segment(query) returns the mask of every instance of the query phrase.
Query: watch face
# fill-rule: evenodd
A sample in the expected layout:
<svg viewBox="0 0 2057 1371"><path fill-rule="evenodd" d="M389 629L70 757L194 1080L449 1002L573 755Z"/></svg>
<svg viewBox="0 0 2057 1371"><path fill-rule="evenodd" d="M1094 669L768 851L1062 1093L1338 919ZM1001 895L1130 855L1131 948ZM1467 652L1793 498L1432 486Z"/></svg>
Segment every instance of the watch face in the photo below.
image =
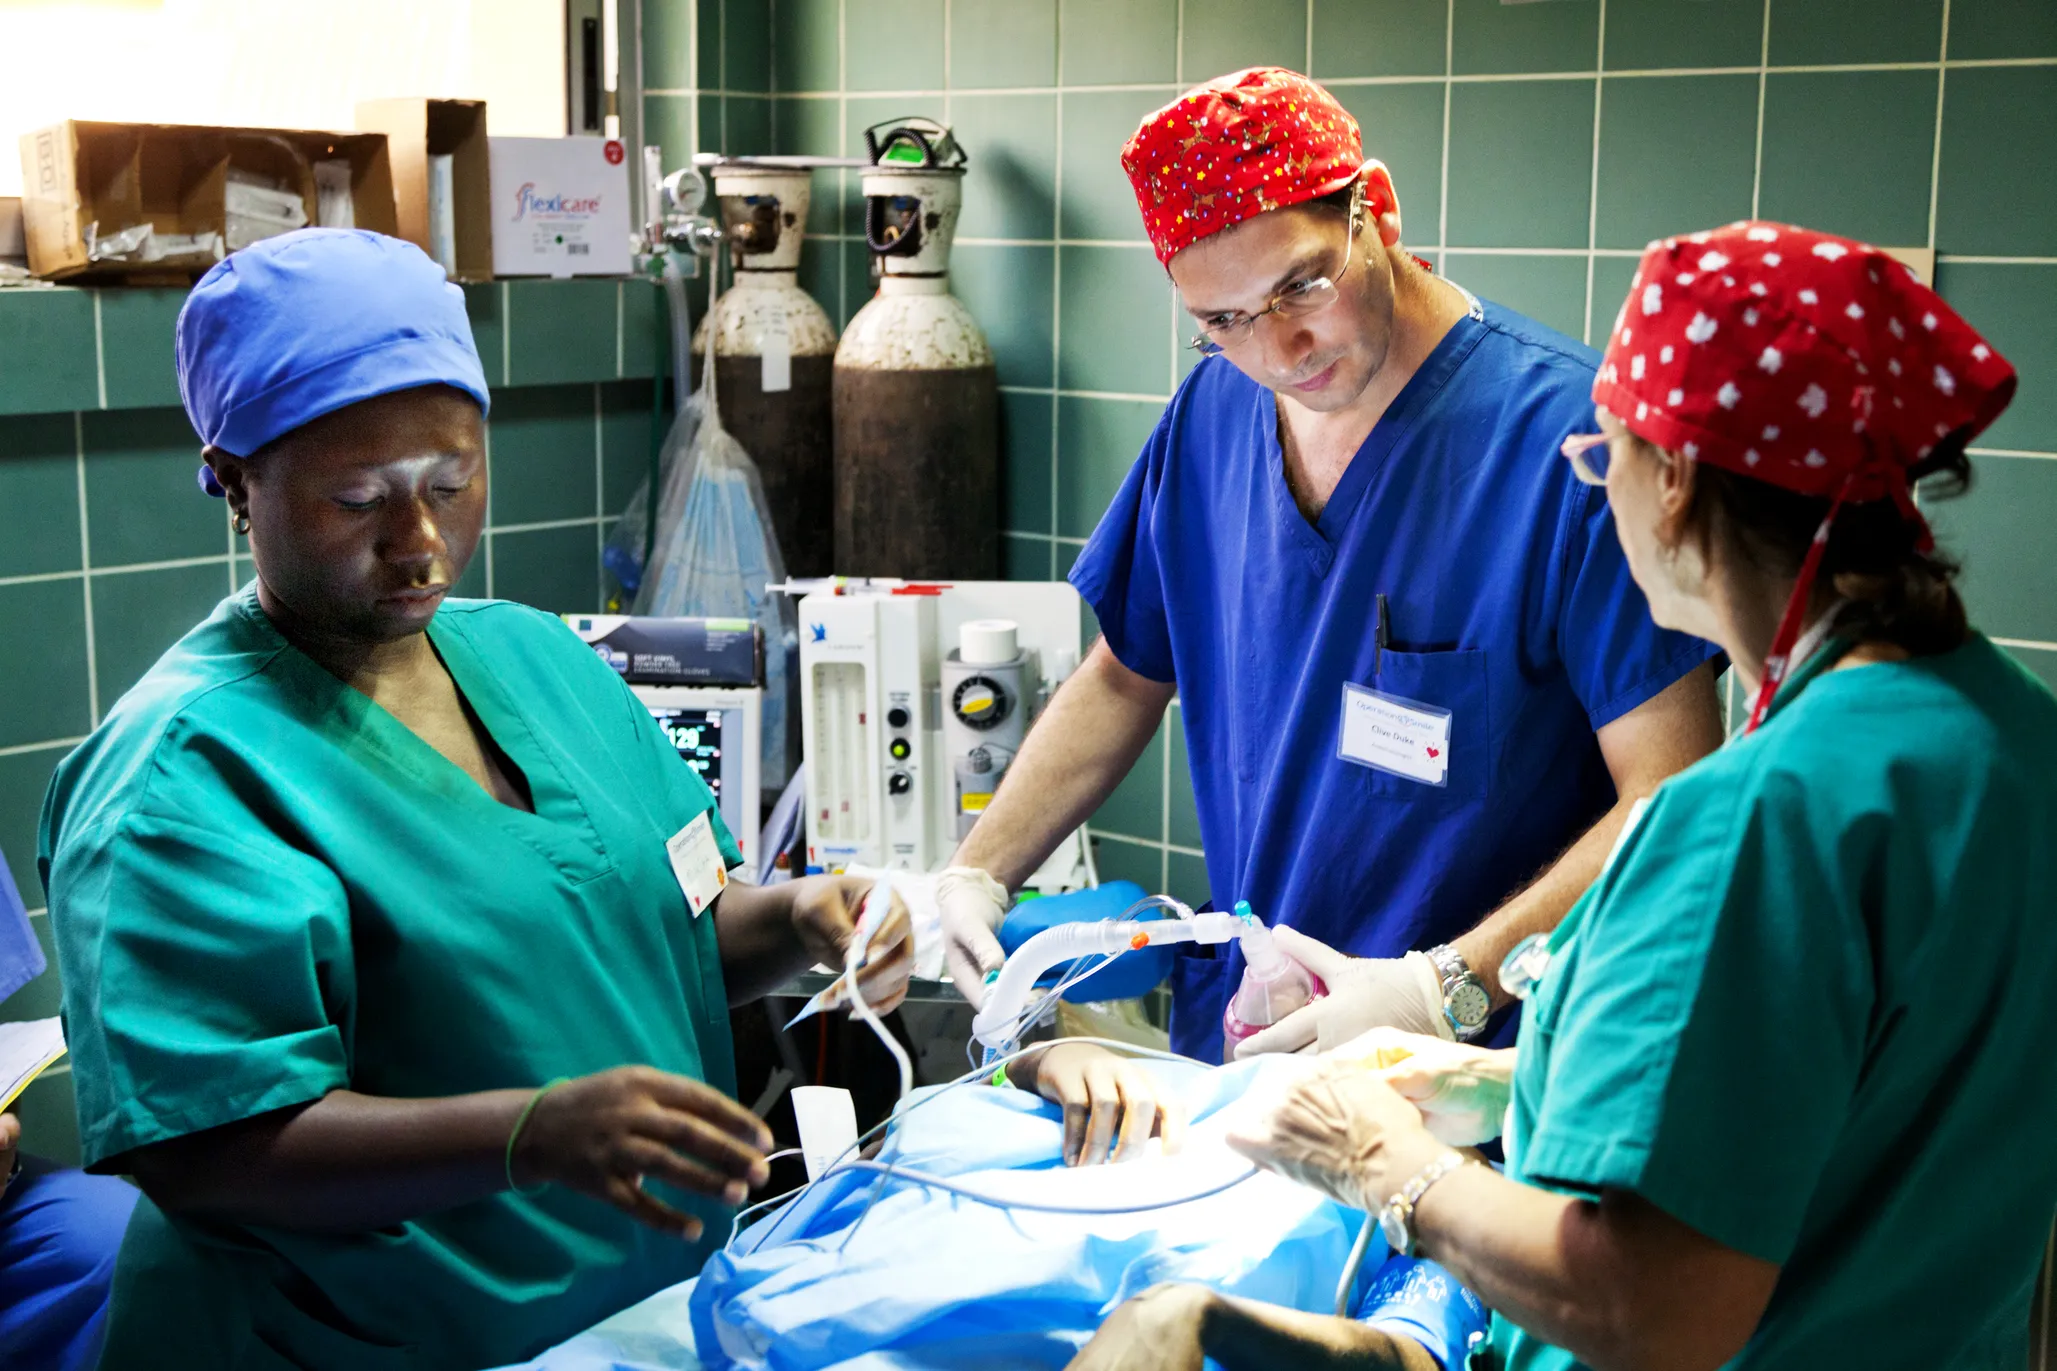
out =
<svg viewBox="0 0 2057 1371"><path fill-rule="evenodd" d="M1482 985L1474 979L1466 979L1453 987L1449 993L1448 1009L1452 1017L1463 1027L1474 1028L1484 1024L1490 1015L1491 1007L1490 997Z"/></svg>

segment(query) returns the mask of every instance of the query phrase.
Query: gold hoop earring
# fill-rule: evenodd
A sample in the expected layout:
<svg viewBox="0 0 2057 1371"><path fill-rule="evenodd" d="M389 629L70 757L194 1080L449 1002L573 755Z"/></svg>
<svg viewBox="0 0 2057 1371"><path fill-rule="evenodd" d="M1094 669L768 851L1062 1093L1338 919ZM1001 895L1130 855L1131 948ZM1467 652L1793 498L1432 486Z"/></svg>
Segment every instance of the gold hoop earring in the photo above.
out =
<svg viewBox="0 0 2057 1371"><path fill-rule="evenodd" d="M238 535L247 535L250 529L250 521L247 513L236 513L232 519L232 529Z"/></svg>

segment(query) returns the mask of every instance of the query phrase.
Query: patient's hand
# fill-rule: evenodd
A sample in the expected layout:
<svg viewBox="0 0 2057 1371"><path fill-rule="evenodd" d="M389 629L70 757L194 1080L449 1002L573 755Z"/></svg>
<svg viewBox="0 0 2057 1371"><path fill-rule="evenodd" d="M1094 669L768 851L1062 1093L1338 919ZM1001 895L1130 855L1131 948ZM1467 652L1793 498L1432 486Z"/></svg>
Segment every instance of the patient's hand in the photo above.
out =
<svg viewBox="0 0 2057 1371"><path fill-rule="evenodd" d="M1008 1071L1011 1082L1063 1107L1066 1165L1078 1166L1126 1160L1139 1155L1150 1136L1161 1135L1166 1153L1177 1150L1187 1122L1178 1101L1159 1098L1157 1081L1139 1063L1095 1044L1060 1040L1018 1060Z"/></svg>
<svg viewBox="0 0 2057 1371"><path fill-rule="evenodd" d="M1210 1288L1195 1285L1166 1283L1157 1285L1122 1303L1109 1315L1088 1345L1068 1364L1067 1371L1201 1371L1205 1360L1204 1333L1208 1311L1219 1299Z"/></svg>

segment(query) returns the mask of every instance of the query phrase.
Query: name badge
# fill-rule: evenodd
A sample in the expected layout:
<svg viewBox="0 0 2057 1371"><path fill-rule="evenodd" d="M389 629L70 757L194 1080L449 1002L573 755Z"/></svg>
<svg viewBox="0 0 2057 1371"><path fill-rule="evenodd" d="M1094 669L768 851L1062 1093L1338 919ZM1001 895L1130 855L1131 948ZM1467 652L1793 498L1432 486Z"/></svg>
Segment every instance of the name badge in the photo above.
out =
<svg viewBox="0 0 2057 1371"><path fill-rule="evenodd" d="M1338 756L1347 761L1396 774L1429 786L1447 786L1449 738L1452 717L1450 711L1345 682Z"/></svg>
<svg viewBox="0 0 2057 1371"><path fill-rule="evenodd" d="M714 832L709 812L703 812L667 841L666 846L671 866L692 914L697 917L722 893L727 883L726 865Z"/></svg>

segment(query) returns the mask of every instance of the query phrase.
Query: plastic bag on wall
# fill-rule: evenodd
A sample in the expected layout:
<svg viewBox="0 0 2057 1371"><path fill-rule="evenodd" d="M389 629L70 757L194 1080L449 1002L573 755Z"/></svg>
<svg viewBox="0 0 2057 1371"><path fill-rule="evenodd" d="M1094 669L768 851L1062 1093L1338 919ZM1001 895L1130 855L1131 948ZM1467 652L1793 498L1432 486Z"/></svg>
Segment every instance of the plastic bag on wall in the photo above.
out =
<svg viewBox="0 0 2057 1371"><path fill-rule="evenodd" d="M767 590L786 576L757 467L738 441L721 427L714 376L714 348L707 349L701 387L693 399L699 417L685 445L671 462L659 495L657 539L631 608L638 615L748 618L760 624L764 635L766 675L762 735L762 784L767 790L782 787L787 779L788 684L791 665L797 654L797 626L791 599ZM688 413L682 413L673 433L686 425Z"/></svg>
<svg viewBox="0 0 2057 1371"><path fill-rule="evenodd" d="M610 533L602 554L603 567L621 588L625 599L633 600L643 580L646 543L654 554L655 544L649 542L648 512L651 495L651 480L647 475L641 480ZM681 457L691 450L700 421L700 398L696 393L685 400L671 426L660 451L657 480L660 490L666 487Z"/></svg>

